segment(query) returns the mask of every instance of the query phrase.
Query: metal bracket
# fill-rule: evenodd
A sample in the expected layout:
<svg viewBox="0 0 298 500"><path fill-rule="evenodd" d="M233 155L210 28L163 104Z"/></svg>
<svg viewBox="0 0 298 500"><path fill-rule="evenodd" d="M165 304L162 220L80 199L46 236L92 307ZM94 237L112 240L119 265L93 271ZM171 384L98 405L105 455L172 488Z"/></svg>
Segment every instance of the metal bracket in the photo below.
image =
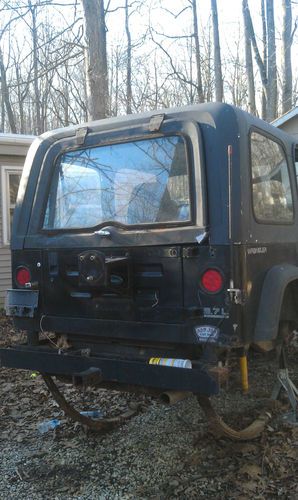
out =
<svg viewBox="0 0 298 500"><path fill-rule="evenodd" d="M9 316L24 317L28 317L33 318L36 311L38 307L39 291L38 290L18 289L9 289L6 294L5 305L6 315Z"/></svg>
<svg viewBox="0 0 298 500"><path fill-rule="evenodd" d="M85 140L88 133L88 127L83 127L78 129L77 128L76 135L76 144L79 145L84 145Z"/></svg>
<svg viewBox="0 0 298 500"><path fill-rule="evenodd" d="M159 114L151 117L149 124L149 131L153 132L157 131L155 132L159 131L162 124L164 120L165 116L165 114Z"/></svg>
<svg viewBox="0 0 298 500"><path fill-rule="evenodd" d="M86 370L82 372L73 375L72 377L72 381L74 385L97 385L101 383L102 381L102 374L100 369L96 367L91 367Z"/></svg>
<svg viewBox="0 0 298 500"><path fill-rule="evenodd" d="M199 234L196 237L196 241L199 245L204 241L208 234L207 232L203 232Z"/></svg>
<svg viewBox="0 0 298 500"><path fill-rule="evenodd" d="M298 389L292 381L289 376L288 369L286 368L282 368L278 370L277 379L278 379L272 393L272 399L278 399L278 398L283 387L286 392L288 397L292 408L292 411L286 417L288 421L298 426Z"/></svg>
<svg viewBox="0 0 298 500"><path fill-rule="evenodd" d="M111 233L109 229L104 228L96 231L94 231L94 234L96 234L100 236L106 237L110 237L111 235Z"/></svg>

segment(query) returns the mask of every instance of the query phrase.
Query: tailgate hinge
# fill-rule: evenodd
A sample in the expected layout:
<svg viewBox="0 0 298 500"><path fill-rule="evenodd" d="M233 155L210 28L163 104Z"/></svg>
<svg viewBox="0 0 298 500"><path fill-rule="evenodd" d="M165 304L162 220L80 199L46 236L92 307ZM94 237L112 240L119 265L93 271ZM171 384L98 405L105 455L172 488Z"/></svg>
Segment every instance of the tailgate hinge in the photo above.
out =
<svg viewBox="0 0 298 500"><path fill-rule="evenodd" d="M88 127L82 127L78 129L77 130L75 135L76 137L76 144L79 145L84 145L85 140L88 132Z"/></svg>
<svg viewBox="0 0 298 500"><path fill-rule="evenodd" d="M155 115L150 118L149 127L149 131L154 132L158 132L165 118L165 114L158 114L156 115Z"/></svg>

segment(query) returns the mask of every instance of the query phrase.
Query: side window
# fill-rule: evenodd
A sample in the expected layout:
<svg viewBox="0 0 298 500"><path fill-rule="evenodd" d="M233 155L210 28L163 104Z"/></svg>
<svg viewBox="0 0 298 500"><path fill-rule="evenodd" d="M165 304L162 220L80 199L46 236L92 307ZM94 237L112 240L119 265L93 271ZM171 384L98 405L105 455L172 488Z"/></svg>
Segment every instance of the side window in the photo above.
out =
<svg viewBox="0 0 298 500"><path fill-rule="evenodd" d="M295 168L296 176L297 186L298 184L298 145L296 145L295 148Z"/></svg>
<svg viewBox="0 0 298 500"><path fill-rule="evenodd" d="M293 204L291 188L286 158L282 147L276 142L254 131L251 135L251 158L252 180L253 202L253 208L256 219L260 222L269 223L284 223L293 221Z"/></svg>
<svg viewBox="0 0 298 500"><path fill-rule="evenodd" d="M13 214L16 203L17 194L22 171L22 167L12 166L1 166L1 187L2 209L3 218L2 237L2 241L3 245L9 245L10 239L11 229Z"/></svg>

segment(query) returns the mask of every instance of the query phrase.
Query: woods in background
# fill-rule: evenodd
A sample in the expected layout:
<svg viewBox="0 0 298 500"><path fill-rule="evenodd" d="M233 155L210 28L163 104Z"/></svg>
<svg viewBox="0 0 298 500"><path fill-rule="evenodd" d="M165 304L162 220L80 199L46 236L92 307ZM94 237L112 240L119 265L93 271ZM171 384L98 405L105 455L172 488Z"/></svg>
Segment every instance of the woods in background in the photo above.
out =
<svg viewBox="0 0 298 500"><path fill-rule="evenodd" d="M1 91L0 96L1 116L0 131L39 134L49 129L120 114L209 101L224 101L241 107L269 121L292 108L298 103L297 75L292 75L292 47L298 48L295 39L297 21L296 17L297 6L290 0L234 0L242 9L242 15L231 25L230 42L226 43L227 35L224 31L219 8L223 0L32 0L0 1L0 65Z"/></svg>

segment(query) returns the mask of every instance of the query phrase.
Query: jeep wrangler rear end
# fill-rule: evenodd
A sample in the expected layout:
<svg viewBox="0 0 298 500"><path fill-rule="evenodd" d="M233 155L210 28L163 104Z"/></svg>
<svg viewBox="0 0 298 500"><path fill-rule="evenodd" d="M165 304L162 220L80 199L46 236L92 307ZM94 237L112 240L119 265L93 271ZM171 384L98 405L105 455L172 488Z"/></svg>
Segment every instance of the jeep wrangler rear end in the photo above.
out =
<svg viewBox="0 0 298 500"><path fill-rule="evenodd" d="M250 345L269 350L281 342L280 325L295 325L297 317L297 204L292 142L289 137L257 119L228 105L207 104L156 113L115 118L47 133L35 141L29 153L20 187L13 227L12 242L13 289L8 291L6 308L19 328L28 332L28 344L0 351L1 365L40 371L45 375L95 380L101 386L148 390L157 393L168 391L188 391L198 395L201 401L218 392L228 353L233 352L243 360ZM176 359L190 360L192 369L177 367ZM161 366L155 358L171 359L173 366ZM41 332L55 332L55 338L49 341ZM246 366L242 365L242 377L245 384Z"/></svg>

